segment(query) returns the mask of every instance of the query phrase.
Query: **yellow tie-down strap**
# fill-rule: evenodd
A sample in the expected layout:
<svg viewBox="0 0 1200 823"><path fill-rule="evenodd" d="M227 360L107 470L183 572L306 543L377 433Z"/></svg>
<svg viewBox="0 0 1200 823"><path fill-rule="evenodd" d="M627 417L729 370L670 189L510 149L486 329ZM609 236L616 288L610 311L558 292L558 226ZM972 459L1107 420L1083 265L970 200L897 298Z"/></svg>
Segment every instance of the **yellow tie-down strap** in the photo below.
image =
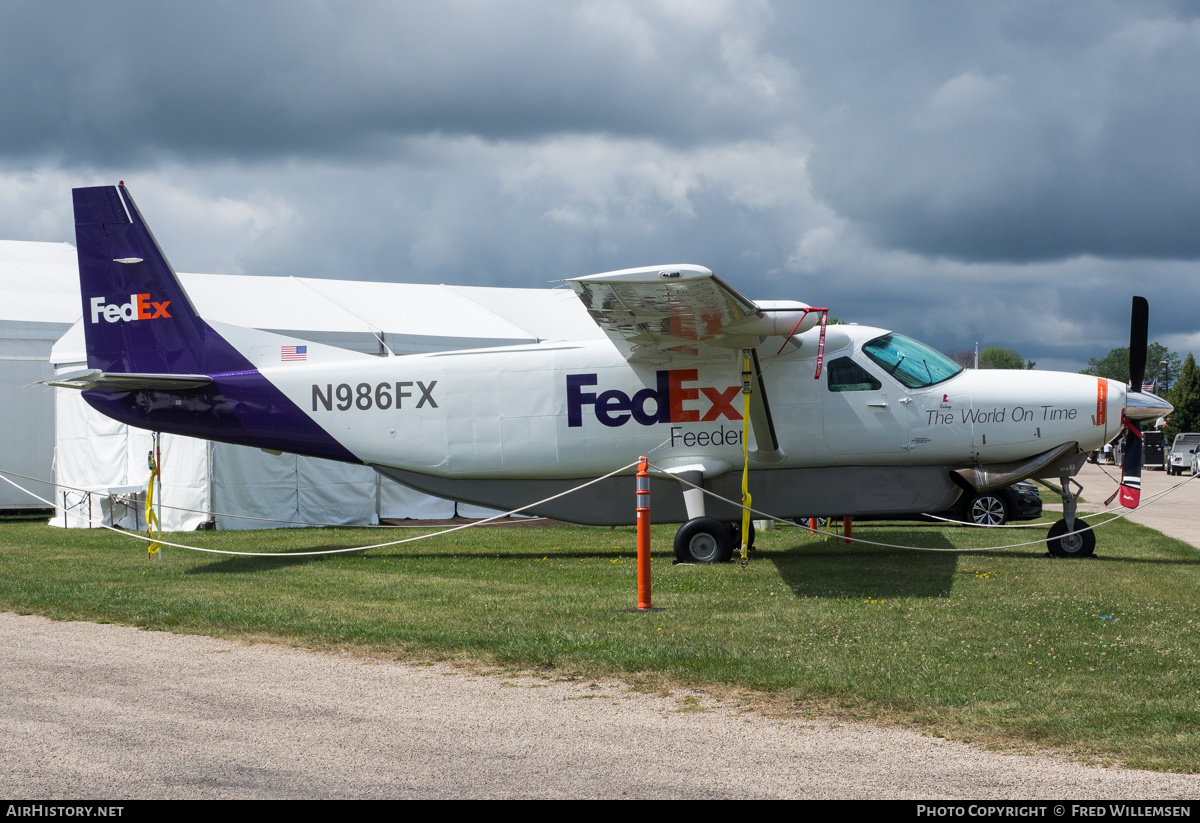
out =
<svg viewBox="0 0 1200 823"><path fill-rule="evenodd" d="M145 517L147 524L147 536L153 539L148 545L148 554L152 559L158 556L162 544L156 541L161 538L162 531L158 516L154 508L154 494L155 482L158 475L158 467L152 451L149 458L151 472L147 487L147 491L145 499Z"/></svg>

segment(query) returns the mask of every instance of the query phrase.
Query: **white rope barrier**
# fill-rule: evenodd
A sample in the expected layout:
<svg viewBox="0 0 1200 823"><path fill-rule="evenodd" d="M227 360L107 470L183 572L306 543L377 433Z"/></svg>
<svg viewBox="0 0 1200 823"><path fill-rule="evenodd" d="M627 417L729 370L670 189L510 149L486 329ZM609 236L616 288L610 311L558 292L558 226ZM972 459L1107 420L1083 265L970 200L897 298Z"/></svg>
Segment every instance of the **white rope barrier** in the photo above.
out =
<svg viewBox="0 0 1200 823"><path fill-rule="evenodd" d="M944 523L949 526L964 527L971 527L989 529L1010 529L1014 528L1021 529L1035 528L1045 524L1038 522L1030 522L999 524L988 524L978 523L971 521L962 521L927 513L922 513L922 517L928 518L932 521Z"/></svg>
<svg viewBox="0 0 1200 823"><path fill-rule="evenodd" d="M254 557L301 557L353 553L418 541L488 524L576 492L628 470L638 465L637 460L601 476L549 497L491 517L424 535L358 547L311 552L244 552L206 548L159 540L160 545L213 554ZM659 477L674 480L739 509L746 509L760 518L786 524L791 527L807 529L812 533L853 543L914 551L955 552L977 552L1024 547L1044 543L1045 538L1013 544L974 548L916 547L881 542L800 526L785 518L743 505L690 482L651 463L651 467ZM111 526L89 516L76 515L99 527L145 542L155 542L153 538ZM56 505L9 479L4 475L25 476L0 469L0 479L54 509ZM1197 477L1193 476L1142 501L1141 506L1152 505ZM1134 510L1127 510L1109 519L1060 536L1081 533L1130 516ZM1108 512L1096 512L1086 516L1093 517Z"/></svg>
<svg viewBox="0 0 1200 823"><path fill-rule="evenodd" d="M1046 543L1046 538L1020 543L976 548L954 548L906 546L875 541L854 537L847 537L837 533L813 529L793 523L790 519L766 513L750 507L751 513L759 515L761 519L769 519L793 527L808 530L812 533L845 541L881 547L915 551L952 552L979 552L1022 547ZM660 477L670 478L740 509L746 508L739 503L692 483L657 466L650 464ZM1087 528L1065 533L1059 537L1081 533L1129 516L1134 510L1128 510L1100 523L1089 524ZM1142 501L1143 506L1151 504L1196 478L1192 477Z"/></svg>
<svg viewBox="0 0 1200 823"><path fill-rule="evenodd" d="M158 540L111 526L87 516L88 521L102 528L145 542L157 542L161 545L213 554L253 557L282 557L286 558L343 554L393 546L440 536L469 528L481 526L504 517L510 516L576 492L628 470L638 465L637 460L601 476L546 498L489 518L453 527L432 533L404 539L350 548L310 552L245 552L214 549ZM0 479L51 507L55 505L4 476L5 472L0 472Z"/></svg>

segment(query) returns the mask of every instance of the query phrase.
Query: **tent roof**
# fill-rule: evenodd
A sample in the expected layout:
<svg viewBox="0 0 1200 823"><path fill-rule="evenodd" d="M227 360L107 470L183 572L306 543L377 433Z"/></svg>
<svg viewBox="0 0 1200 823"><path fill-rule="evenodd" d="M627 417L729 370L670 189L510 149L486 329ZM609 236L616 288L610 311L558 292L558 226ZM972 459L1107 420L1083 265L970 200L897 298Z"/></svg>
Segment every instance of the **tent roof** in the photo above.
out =
<svg viewBox="0 0 1200 823"><path fill-rule="evenodd" d="M67 243L55 243L0 240L0 321L20 321L24 323L60 323L64 328L81 316L81 306L79 295L78 266L75 248Z"/></svg>
<svg viewBox="0 0 1200 823"><path fill-rule="evenodd" d="M536 289L410 284L289 277L180 273L180 278L201 315L211 320L271 331L362 351L379 352L378 332L393 351L403 353L518 344L549 339L605 338L574 293L567 289ZM19 337L57 338L81 319L77 259L71 244L0 240L0 338ZM82 335L75 328L55 348L51 362L68 363L83 361Z"/></svg>
<svg viewBox="0 0 1200 823"><path fill-rule="evenodd" d="M180 277L202 316L236 325L290 333L304 331L339 334L356 333L374 342L373 332L382 332L390 346L408 351L431 350L484 345L506 345L561 338L604 337L580 302L570 290L490 288L288 277L284 278L180 273Z"/></svg>

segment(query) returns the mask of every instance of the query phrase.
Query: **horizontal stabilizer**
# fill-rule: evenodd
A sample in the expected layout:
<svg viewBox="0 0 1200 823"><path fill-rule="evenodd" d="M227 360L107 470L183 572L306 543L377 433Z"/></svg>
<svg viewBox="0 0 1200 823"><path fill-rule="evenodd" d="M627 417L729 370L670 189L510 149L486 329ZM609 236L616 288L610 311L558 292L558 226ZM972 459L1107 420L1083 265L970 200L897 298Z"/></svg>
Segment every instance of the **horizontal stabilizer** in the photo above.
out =
<svg viewBox="0 0 1200 823"><path fill-rule="evenodd" d="M45 385L82 390L91 390L107 392L133 391L146 389L177 390L196 388L213 383L211 376L198 374L107 373L98 369L85 369L58 375L53 379L39 382Z"/></svg>

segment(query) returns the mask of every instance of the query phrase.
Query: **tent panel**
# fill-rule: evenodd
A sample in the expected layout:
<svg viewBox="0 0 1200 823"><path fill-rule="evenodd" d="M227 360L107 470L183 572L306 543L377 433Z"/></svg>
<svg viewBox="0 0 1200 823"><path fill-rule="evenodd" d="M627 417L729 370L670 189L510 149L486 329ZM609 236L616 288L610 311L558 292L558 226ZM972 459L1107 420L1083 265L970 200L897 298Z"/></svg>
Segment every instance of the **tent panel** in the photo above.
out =
<svg viewBox="0 0 1200 823"><path fill-rule="evenodd" d="M127 459L128 439L127 427L97 413L88 406L78 391L56 390L56 482L67 486L82 487L117 486L126 484L128 477Z"/></svg>
<svg viewBox="0 0 1200 823"><path fill-rule="evenodd" d="M339 525L374 525L378 523L376 500L377 473L369 467L301 456L298 460L297 484L299 519L307 523Z"/></svg>
<svg viewBox="0 0 1200 823"><path fill-rule="evenodd" d="M0 468L48 481L52 479L54 436L53 424L54 392L33 383L53 376L48 362L32 360L0 360L0 420L3 424L0 440ZM44 504L6 483L0 483L0 508L42 508ZM16 478L10 479L45 499L52 499L54 490L51 483L39 483Z"/></svg>
<svg viewBox="0 0 1200 823"><path fill-rule="evenodd" d="M274 455L253 448L214 442L212 452L212 507L215 513L216 526L220 530L236 530L293 527L299 525L299 499L296 479L298 457L290 454Z"/></svg>

